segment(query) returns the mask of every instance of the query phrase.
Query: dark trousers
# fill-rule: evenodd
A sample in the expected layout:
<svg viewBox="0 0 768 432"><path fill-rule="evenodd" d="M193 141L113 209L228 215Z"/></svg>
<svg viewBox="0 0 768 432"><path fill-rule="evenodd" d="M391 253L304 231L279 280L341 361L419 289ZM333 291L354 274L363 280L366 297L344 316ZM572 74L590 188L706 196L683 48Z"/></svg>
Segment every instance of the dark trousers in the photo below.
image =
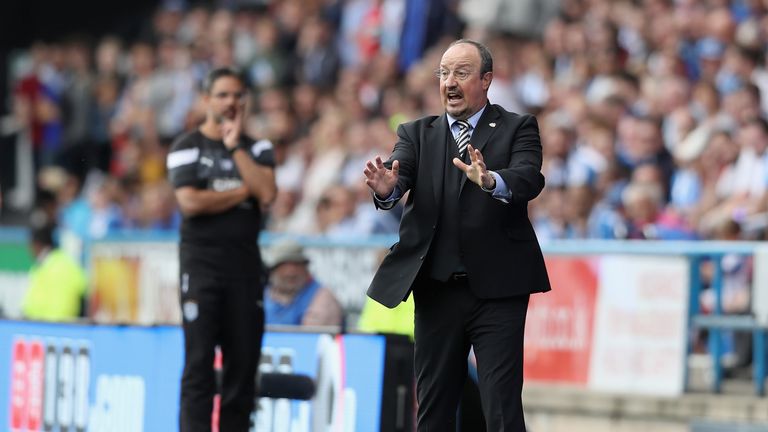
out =
<svg viewBox="0 0 768 432"><path fill-rule="evenodd" d="M215 346L220 346L223 358L219 430L223 432L249 431L250 415L254 408L256 371L259 360L264 329L263 289L259 278L241 279L188 275L181 271L181 302L185 348L185 362L181 381L180 414L180 432L210 431L214 396L216 389L214 366Z"/></svg>
<svg viewBox="0 0 768 432"><path fill-rule="evenodd" d="M523 336L529 295L489 300L478 299L471 291L465 279L447 282L429 281L420 284L414 289L415 311L415 365L417 381L418 411L418 432L443 432L456 430L456 412L467 375L467 357L472 346L477 360L480 394L488 431L525 432L521 394L523 381Z"/></svg>

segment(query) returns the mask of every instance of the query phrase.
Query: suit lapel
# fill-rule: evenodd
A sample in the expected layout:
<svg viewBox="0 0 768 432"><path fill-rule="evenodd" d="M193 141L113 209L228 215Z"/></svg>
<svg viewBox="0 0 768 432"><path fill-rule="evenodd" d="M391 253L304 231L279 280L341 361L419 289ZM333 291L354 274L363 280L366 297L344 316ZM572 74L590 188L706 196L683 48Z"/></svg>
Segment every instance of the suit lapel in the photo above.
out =
<svg viewBox="0 0 768 432"><path fill-rule="evenodd" d="M471 136L470 143L474 148L479 150L482 152L498 126L499 114L492 104L487 104L485 109L477 124ZM460 194L463 189L465 183L467 179L466 175L462 174L460 188Z"/></svg>
<svg viewBox="0 0 768 432"><path fill-rule="evenodd" d="M440 203L444 186L444 180L446 153L445 147L448 130L446 114L436 118L426 130L426 147L422 149L422 157L429 158L426 160L432 160L431 167L432 183L435 203Z"/></svg>

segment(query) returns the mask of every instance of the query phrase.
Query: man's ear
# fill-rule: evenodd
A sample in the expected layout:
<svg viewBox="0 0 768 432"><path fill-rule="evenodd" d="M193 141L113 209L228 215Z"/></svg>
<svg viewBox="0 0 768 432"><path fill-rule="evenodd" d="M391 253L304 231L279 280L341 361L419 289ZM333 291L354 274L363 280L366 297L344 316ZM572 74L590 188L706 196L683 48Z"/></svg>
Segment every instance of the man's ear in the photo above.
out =
<svg viewBox="0 0 768 432"><path fill-rule="evenodd" d="M482 81L483 89L487 91L489 88L491 84L493 77L493 72L487 72L482 76Z"/></svg>

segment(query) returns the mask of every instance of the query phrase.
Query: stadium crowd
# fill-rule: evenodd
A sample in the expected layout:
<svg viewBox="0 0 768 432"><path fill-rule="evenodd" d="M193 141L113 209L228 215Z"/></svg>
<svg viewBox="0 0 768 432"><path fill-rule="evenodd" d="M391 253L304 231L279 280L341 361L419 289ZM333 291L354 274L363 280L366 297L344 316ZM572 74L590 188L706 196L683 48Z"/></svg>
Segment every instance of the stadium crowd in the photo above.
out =
<svg viewBox="0 0 768 432"><path fill-rule="evenodd" d="M165 157L171 140L203 119L197 91L202 76L213 67L234 64L245 73L253 93L246 128L248 135L271 140L276 149L279 194L267 220L267 231L338 236L397 232L398 213L376 212L361 177L363 162L375 154L388 155L396 139L395 128L401 122L442 111L433 72L447 43L463 35L486 42L496 56L490 100L512 111L536 113L541 129L547 187L529 208L540 240L593 238L644 239L752 239L765 237L768 178L768 79L764 42L768 37L768 2L753 0L594 0L530 1L430 0L407 2L403 0L274 0L237 7L207 7L170 1L159 7L140 36L130 41L107 35L95 41L80 37L35 43L13 61L13 114L19 143L32 146L36 185L35 214L58 220L59 225L85 238L97 238L122 228L175 229L180 220L165 173Z"/></svg>

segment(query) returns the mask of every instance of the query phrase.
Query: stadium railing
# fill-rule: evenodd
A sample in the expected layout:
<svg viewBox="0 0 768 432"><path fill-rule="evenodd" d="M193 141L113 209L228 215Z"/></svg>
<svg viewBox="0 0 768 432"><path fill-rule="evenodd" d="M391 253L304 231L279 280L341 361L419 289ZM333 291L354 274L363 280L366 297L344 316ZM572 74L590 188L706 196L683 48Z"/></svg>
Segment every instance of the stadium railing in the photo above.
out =
<svg viewBox="0 0 768 432"><path fill-rule="evenodd" d="M600 240L580 241L564 240L543 245L543 250L546 255L630 254L660 256L687 256L690 268L688 327L689 336L697 329L706 329L708 333L708 353L711 357L712 371L711 390L716 393L722 392L723 368L720 360L724 350L722 342L722 332L726 330L748 332L752 334L753 342L752 352L753 370L753 378L756 394L765 396L766 363L768 356L766 349L766 340L768 336L768 278L766 272L766 244L759 242L737 241L728 242L722 241L606 241ZM723 277L722 258L730 253L755 258L751 297L751 313L747 315L726 315L723 310ZM701 273L701 265L704 260L711 260L716 264L709 289L713 289L715 302L713 311L709 314L702 313L700 305L700 295L704 288ZM690 355L693 349L693 337L688 337L687 353Z"/></svg>

